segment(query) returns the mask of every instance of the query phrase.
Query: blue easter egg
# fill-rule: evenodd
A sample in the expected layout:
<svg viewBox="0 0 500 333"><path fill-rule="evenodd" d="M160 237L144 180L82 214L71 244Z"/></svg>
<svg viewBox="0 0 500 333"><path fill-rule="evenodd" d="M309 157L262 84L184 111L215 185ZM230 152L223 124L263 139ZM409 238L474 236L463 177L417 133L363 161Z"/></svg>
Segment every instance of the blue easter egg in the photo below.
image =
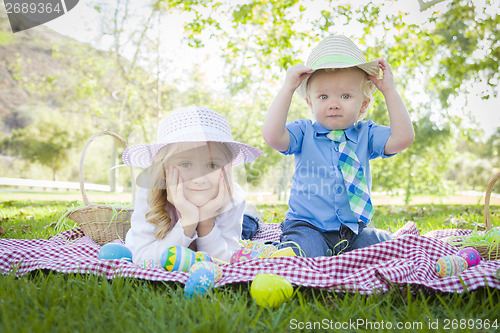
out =
<svg viewBox="0 0 500 333"><path fill-rule="evenodd" d="M203 296L207 294L213 287L215 282L214 274L209 270L205 268L200 268L191 274L186 282L184 290L185 290L185 297L189 299L193 298L193 296Z"/></svg>
<svg viewBox="0 0 500 333"><path fill-rule="evenodd" d="M196 270L203 269L207 269L213 273L214 274L215 282L217 282L222 278L223 274L223 272L219 265L215 263L206 261L201 261L196 263L189 269L189 273L193 274Z"/></svg>
<svg viewBox="0 0 500 333"><path fill-rule="evenodd" d="M98 258L101 259L114 260L112 259L124 260L132 262L132 252L125 246L120 244L114 243L109 243L102 246L98 254Z"/></svg>

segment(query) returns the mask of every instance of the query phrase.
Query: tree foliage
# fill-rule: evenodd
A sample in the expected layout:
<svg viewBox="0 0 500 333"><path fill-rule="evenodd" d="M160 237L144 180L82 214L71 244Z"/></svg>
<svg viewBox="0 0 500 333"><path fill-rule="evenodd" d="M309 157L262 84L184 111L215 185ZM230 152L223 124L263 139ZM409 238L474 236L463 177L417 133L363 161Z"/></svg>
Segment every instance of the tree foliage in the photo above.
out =
<svg viewBox="0 0 500 333"><path fill-rule="evenodd" d="M4 141L1 146L10 153L31 162L38 163L51 169L53 180L57 180L57 176L58 172L70 163L70 152L88 135L88 131L82 126L75 127L69 126L65 119L53 114L21 129L14 130L10 138Z"/></svg>
<svg viewBox="0 0 500 333"><path fill-rule="evenodd" d="M266 153L250 165L245 165L246 180L257 187L265 181L274 182L283 191L286 187L294 162L269 148L261 138L261 126L274 95L281 84L288 66L303 62L318 41L331 34L347 34L363 49L368 59L384 57L391 63L397 79L397 87L409 109L416 133L416 139L410 148L390 159L374 161L372 169L374 190L405 190L407 197L420 192L447 192L450 184L479 186L486 176L488 168L497 170L499 160L499 133L484 141L465 116L455 116L449 111L454 98L467 93L471 86L484 86L483 98L495 97L498 92L499 35L497 2L488 0L481 6L470 0L454 0L441 2L440 7L430 6L417 18L405 1L340 2L332 0L319 1L275 0L222 1L204 0L156 0L144 3L141 12L131 10L132 2L117 0L116 3L98 2L95 9L103 14L102 37L110 42L110 51L90 52L85 47L53 47L52 56L68 63L70 71L29 79L24 83L37 105L51 105L58 114L78 114L91 121L95 129L114 129L126 138L139 130L141 138L138 142L154 142L156 129L148 126L149 122L156 122L170 110L193 104L208 106L224 114L230 122L235 139L261 148ZM185 73L183 85L164 68L170 60L160 47L165 34L160 23L180 14L186 15L186 42L193 48L216 47L220 52L211 56L221 56L227 65L224 71L226 86L224 91L216 91L205 76L206 67L193 63L191 73ZM388 125L389 121L382 94L375 93L375 103L367 116L377 123ZM300 98L294 98L288 120L311 117L306 105ZM482 176L466 180L468 167L479 169L477 160L485 160ZM70 149L71 145L59 143L60 150ZM457 155L457 147L467 150L467 154ZM31 127L24 135L37 135ZM21 81L26 78L21 74L17 77Z"/></svg>
<svg viewBox="0 0 500 333"><path fill-rule="evenodd" d="M269 78L275 79L291 65L304 61L307 54L303 49L310 50L317 41L330 34L340 33L342 26L355 22L361 26L361 34L354 32L350 36L364 48L368 59L384 57L391 63L396 74L403 97L417 95L412 99L406 98L417 135L414 144L396 159L384 161L383 172L375 172L374 183L382 189L402 188L406 189L408 201L410 194L429 191L442 192L447 190L445 176L450 167L449 162L454 156L454 146L458 133L466 131L460 117L451 116L447 111L453 97L467 92L471 85L485 81L484 99L495 95L499 76L498 72L499 50L498 11L491 10L492 2L487 0L485 6L478 7L471 1L460 0L449 1L444 11L434 10L431 6L426 12L427 18L419 23L406 23L414 13L390 10L391 2L369 2L362 5L338 5L336 1L329 1L320 12L320 16L313 19L303 17L304 12L318 5L313 3L293 1L253 1L209 7L213 2L203 4L210 9L205 16L197 15L197 19L187 26L190 40L194 46L203 46L201 39L208 31L222 42L225 60L232 65L229 83L238 91L255 91L269 85ZM388 118L381 94L375 94L375 107L368 116L378 123L388 124ZM231 24L223 26L219 23L223 15L231 17Z"/></svg>

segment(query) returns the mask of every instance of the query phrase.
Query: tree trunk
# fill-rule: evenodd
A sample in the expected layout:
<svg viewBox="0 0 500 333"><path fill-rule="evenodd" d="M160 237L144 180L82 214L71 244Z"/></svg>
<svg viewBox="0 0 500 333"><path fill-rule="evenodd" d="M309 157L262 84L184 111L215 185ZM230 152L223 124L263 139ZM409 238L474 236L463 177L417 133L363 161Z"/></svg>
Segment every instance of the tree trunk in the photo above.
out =
<svg viewBox="0 0 500 333"><path fill-rule="evenodd" d="M411 194L413 185L412 178L412 174L411 176L413 164L412 158L410 156L410 162L408 167L407 180L405 194L405 205L409 205L411 200Z"/></svg>
<svg viewBox="0 0 500 333"><path fill-rule="evenodd" d="M116 192L117 186L117 177L118 179L117 172L117 168L112 168L114 167L116 162L117 148L117 144L116 140L113 140L112 144L112 148L110 162L111 168L109 174L109 178L110 192Z"/></svg>

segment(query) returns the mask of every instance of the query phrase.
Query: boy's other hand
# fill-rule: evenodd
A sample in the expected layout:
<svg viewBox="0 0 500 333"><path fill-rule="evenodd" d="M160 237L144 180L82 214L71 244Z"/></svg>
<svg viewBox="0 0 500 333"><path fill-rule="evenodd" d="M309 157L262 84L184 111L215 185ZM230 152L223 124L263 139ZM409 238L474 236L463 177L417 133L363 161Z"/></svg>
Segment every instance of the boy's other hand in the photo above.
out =
<svg viewBox="0 0 500 333"><path fill-rule="evenodd" d="M368 76L368 79L374 83L378 90L379 90L384 94L390 90L395 89L394 78L390 64L384 59L378 59L378 63L379 67L382 71L382 78L378 78L374 76Z"/></svg>
<svg viewBox="0 0 500 333"><path fill-rule="evenodd" d="M295 91L300 85L305 78L309 77L312 73L313 69L302 64L298 64L290 67L287 71L284 86L291 91Z"/></svg>

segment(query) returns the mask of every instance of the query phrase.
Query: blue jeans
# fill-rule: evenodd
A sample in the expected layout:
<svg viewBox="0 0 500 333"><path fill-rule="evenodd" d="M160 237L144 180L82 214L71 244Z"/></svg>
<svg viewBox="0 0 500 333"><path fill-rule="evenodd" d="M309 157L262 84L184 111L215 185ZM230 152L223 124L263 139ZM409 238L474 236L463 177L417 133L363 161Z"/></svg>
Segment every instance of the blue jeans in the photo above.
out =
<svg viewBox="0 0 500 333"><path fill-rule="evenodd" d="M371 227L366 227L360 223L359 230L357 235L344 225L337 231L333 231L323 232L307 222L298 220L286 220L281 223L282 233L280 239L279 249L287 247L291 247L298 256L312 257L337 255L352 250L362 248L385 241L392 239L394 237L387 231L378 229Z"/></svg>
<svg viewBox="0 0 500 333"><path fill-rule="evenodd" d="M242 232L241 239L246 240L250 240L257 234L259 227L259 223L258 218L251 215L245 213L243 216Z"/></svg>

